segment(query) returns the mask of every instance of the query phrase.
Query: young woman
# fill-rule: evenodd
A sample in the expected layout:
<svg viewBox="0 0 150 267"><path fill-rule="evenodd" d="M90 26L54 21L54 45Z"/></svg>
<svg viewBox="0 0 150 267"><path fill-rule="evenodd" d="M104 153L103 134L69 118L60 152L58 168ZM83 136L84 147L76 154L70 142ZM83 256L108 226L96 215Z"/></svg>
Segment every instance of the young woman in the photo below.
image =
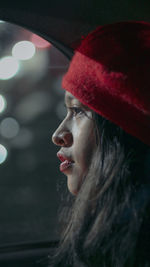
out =
<svg viewBox="0 0 150 267"><path fill-rule="evenodd" d="M67 111L67 115L53 135L52 140L60 148L57 155L61 162L60 169L67 177L68 190L74 195L74 199L66 215L66 224L61 237L59 246L49 266L80 267L84 266L93 267L150 267L150 135L150 23L144 22L122 22L99 27L83 39L73 58L68 71L63 80L63 87L66 91L65 96L65 103Z"/></svg>

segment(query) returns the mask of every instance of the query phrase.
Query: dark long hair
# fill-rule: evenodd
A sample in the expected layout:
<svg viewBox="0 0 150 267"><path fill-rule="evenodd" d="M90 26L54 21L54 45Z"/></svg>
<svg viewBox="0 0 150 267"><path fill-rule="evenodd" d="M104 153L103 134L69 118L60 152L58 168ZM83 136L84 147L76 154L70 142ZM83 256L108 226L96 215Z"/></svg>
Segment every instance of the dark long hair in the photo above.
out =
<svg viewBox="0 0 150 267"><path fill-rule="evenodd" d="M49 266L80 267L98 267L146 267L150 266L149 252L150 244L150 170L148 162L150 162L149 147L125 132L119 127L93 112L94 127L97 145L97 149L91 161L91 165L78 194L74 199L73 203L64 214L66 221L65 227L62 233L59 246Z"/></svg>

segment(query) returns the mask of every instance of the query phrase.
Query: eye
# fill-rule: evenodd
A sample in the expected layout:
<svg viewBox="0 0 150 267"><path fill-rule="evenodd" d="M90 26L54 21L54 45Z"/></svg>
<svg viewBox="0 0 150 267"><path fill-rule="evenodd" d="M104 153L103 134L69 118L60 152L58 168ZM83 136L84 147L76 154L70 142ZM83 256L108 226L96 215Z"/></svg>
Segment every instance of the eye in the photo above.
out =
<svg viewBox="0 0 150 267"><path fill-rule="evenodd" d="M74 106L67 106L65 103L64 106L66 109L68 114L72 115L74 117L78 116L76 115L81 115L85 113L84 109L80 107Z"/></svg>
<svg viewBox="0 0 150 267"><path fill-rule="evenodd" d="M83 109L78 107L71 107L70 109L72 112L74 117L75 116L80 115L84 113Z"/></svg>

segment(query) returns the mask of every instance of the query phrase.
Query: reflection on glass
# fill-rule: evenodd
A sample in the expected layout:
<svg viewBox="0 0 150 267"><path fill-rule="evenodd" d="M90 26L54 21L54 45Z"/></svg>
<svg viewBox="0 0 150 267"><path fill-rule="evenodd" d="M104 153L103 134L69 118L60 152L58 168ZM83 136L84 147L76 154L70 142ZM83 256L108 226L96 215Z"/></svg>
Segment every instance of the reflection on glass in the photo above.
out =
<svg viewBox="0 0 150 267"><path fill-rule="evenodd" d="M42 49L50 47L51 44L50 43L39 36L35 34L32 34L31 37L31 42L38 48Z"/></svg>
<svg viewBox="0 0 150 267"><path fill-rule="evenodd" d="M1 164L6 160L7 156L7 151L5 147L1 144L0 145L0 164Z"/></svg>
<svg viewBox="0 0 150 267"><path fill-rule="evenodd" d="M20 127L17 121L13 118L9 118L11 117L7 118L6 118L1 121L0 126L0 132L2 136L9 139L10 138L14 138L19 132Z"/></svg>
<svg viewBox="0 0 150 267"><path fill-rule="evenodd" d="M12 53L13 57L14 57L20 60L26 60L30 59L34 56L35 52L35 46L32 42L28 41L21 41L17 43L16 43L12 49Z"/></svg>
<svg viewBox="0 0 150 267"><path fill-rule="evenodd" d="M40 37L18 26L6 22L0 24L0 127L0 204L0 212L1 216L0 225L0 229L1 245L20 242L28 242L49 240L56 239L54 228L56 224L58 202L59 202L56 183L58 180L62 181L61 173L58 170L58 161L56 155L56 149L51 142L51 136L64 114L63 99L64 90L60 90L62 77L67 70L69 63L68 59L47 41Z"/></svg>
<svg viewBox="0 0 150 267"><path fill-rule="evenodd" d="M6 105L6 100L4 96L0 95L0 113L1 113L5 110L7 103Z"/></svg>
<svg viewBox="0 0 150 267"><path fill-rule="evenodd" d="M6 56L8 57L3 57L0 61L0 79L5 80L9 79L15 76L17 73L19 69L19 61L15 58L11 56Z"/></svg>

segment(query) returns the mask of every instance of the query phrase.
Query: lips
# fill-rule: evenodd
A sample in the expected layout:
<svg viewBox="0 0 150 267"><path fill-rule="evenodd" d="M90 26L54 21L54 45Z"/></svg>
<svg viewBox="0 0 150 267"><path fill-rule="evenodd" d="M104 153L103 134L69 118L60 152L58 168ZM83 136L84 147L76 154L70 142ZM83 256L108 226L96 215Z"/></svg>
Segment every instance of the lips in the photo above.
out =
<svg viewBox="0 0 150 267"><path fill-rule="evenodd" d="M64 172L70 169L72 166L74 162L72 159L59 152L58 151L57 156L60 160L62 163L60 165L60 171L63 172Z"/></svg>

